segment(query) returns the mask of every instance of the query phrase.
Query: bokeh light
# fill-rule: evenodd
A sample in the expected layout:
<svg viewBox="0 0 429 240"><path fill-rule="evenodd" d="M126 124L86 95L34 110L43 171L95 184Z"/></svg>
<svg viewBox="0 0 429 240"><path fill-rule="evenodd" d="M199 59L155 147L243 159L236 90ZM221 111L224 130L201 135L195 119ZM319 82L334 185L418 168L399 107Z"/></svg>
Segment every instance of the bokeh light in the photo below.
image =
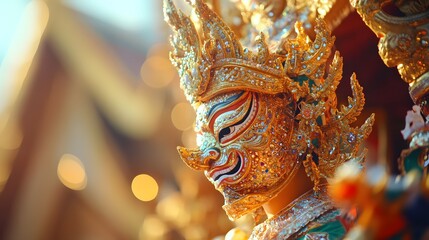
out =
<svg viewBox="0 0 429 240"><path fill-rule="evenodd" d="M166 225L161 219L154 215L150 215L145 218L145 219L140 229L139 235L139 239L143 240L144 239L151 239L156 240L161 239L165 239L164 236L168 229Z"/></svg>
<svg viewBox="0 0 429 240"><path fill-rule="evenodd" d="M158 193L158 185L155 179L149 175L145 174L140 174L135 177L132 182L131 187L132 191L136 198L142 201L149 201L154 200Z"/></svg>
<svg viewBox="0 0 429 240"><path fill-rule="evenodd" d="M81 190L85 188L87 184L87 178L86 174L85 169L80 159L75 156L71 154L64 154L61 158L58 164L57 173L60 180L65 186L73 190Z"/></svg>
<svg viewBox="0 0 429 240"><path fill-rule="evenodd" d="M193 128L190 128L190 129L183 131L182 134L181 139L184 147L191 148L193 148L197 146L196 139L196 134Z"/></svg>
<svg viewBox="0 0 429 240"><path fill-rule="evenodd" d="M158 88L166 87L177 75L177 71L175 69L171 64L167 56L164 57L155 55L148 58L143 64L140 71L141 77L144 83L148 85L149 87Z"/></svg>
<svg viewBox="0 0 429 240"><path fill-rule="evenodd" d="M173 125L179 130L183 131L191 128L194 122L195 118L195 112L190 104L186 102L182 102L175 105L171 113L171 117Z"/></svg>
<svg viewBox="0 0 429 240"><path fill-rule="evenodd" d="M169 59L169 54L172 49L172 47L167 43L157 43L159 44L155 44L151 47L150 48L147 53L147 58L149 58L155 56L163 57L164 58Z"/></svg>
<svg viewBox="0 0 429 240"><path fill-rule="evenodd" d="M190 227L189 227L184 230L184 233L185 239L207 239L207 231L205 231L204 227L200 225L194 225Z"/></svg>
<svg viewBox="0 0 429 240"><path fill-rule="evenodd" d="M171 222L180 227L185 227L190 223L191 219L190 213L186 207L185 199L182 195L178 194L173 194L161 200L157 206L156 210L159 216L168 221Z"/></svg>

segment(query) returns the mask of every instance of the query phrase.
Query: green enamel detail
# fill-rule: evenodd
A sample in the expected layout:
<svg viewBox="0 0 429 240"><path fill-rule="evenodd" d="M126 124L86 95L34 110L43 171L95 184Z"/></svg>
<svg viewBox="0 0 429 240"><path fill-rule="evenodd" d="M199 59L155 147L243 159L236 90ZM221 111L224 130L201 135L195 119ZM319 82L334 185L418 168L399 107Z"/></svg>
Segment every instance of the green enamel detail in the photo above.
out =
<svg viewBox="0 0 429 240"><path fill-rule="evenodd" d="M310 88L311 90L311 88L315 83L314 81L310 79L305 75L301 75L293 78L292 79L300 84L301 87L304 83L304 82L308 81L308 83Z"/></svg>
<svg viewBox="0 0 429 240"><path fill-rule="evenodd" d="M410 154L405 157L404 162L404 168L405 172L408 172L412 170L417 170L421 173L423 173L423 169L421 165L420 167L419 160L419 159L422 149L414 149Z"/></svg>
<svg viewBox="0 0 429 240"><path fill-rule="evenodd" d="M318 233L316 232L324 233L328 233L329 235L329 240L343 239L346 233L346 230L340 221L336 220L335 221L329 222L321 226L310 229L307 233ZM303 237L297 238L300 240L305 240L305 234Z"/></svg>
<svg viewBox="0 0 429 240"><path fill-rule="evenodd" d="M319 148L320 146L320 144L319 139L316 138L311 141L311 142L314 147Z"/></svg>

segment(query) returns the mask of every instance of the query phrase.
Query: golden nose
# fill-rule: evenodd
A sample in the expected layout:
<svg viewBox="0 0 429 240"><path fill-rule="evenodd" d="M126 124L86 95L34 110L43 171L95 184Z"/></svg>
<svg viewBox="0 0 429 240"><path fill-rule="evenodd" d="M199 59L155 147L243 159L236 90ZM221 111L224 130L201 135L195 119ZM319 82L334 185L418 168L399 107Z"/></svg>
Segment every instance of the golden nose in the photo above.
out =
<svg viewBox="0 0 429 240"><path fill-rule="evenodd" d="M198 149L189 149L182 147L177 147L177 149L181 158L185 163L187 165L191 168L195 170L207 170L209 169L212 162L217 160L218 159L220 155L220 151L216 148L209 148L204 151L202 151Z"/></svg>

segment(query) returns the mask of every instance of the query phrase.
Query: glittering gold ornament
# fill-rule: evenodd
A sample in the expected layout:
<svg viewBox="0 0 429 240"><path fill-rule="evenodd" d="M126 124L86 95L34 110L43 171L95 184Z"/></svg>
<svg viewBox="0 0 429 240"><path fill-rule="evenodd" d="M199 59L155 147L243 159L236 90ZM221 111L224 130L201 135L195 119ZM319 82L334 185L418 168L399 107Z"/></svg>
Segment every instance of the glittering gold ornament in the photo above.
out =
<svg viewBox="0 0 429 240"><path fill-rule="evenodd" d="M287 37L295 37L294 25L296 21L300 21L307 32L312 32L317 18L324 19L328 28L333 29L350 13L352 8L348 0L292 0L235 0L237 6L240 10L243 17L243 22L247 23L252 26L247 29L245 39L248 44L252 45L252 36L259 34L261 32L265 33L269 39L277 40ZM225 18L229 16L221 16Z"/></svg>
<svg viewBox="0 0 429 240"><path fill-rule="evenodd" d="M233 228L226 234L225 239L226 240L247 240L249 238L248 234L244 231L238 228Z"/></svg>
<svg viewBox="0 0 429 240"><path fill-rule="evenodd" d="M429 84L429 37L428 33L429 29L429 1L424 0L395 1L387 0L351 0L351 2L364 21L380 39L378 46L380 56L388 67L397 67L402 79L410 85L410 94L415 103L419 104L422 100L421 98L428 94ZM383 7L392 2L406 15L401 17L390 15L383 10ZM428 110L425 115L429 114Z"/></svg>
<svg viewBox="0 0 429 240"><path fill-rule="evenodd" d="M196 0L191 3L197 18L199 28L197 29L191 19L175 7L171 0L164 0L164 8L165 18L174 31L170 41L174 48L170 57L172 62L179 71L180 85L189 101L197 111L196 126L198 149L178 148L181 157L188 166L196 170L204 170L207 177L223 195L225 199L224 208L230 218L235 219L257 209L274 197L294 176L302 163L315 185L314 189L318 190L319 178L327 178L332 176L337 166L351 159L362 159L360 152L362 142L369 135L374 119L372 115L361 127L350 127L359 115L364 104L364 97L361 87L353 74L351 81L353 96L349 98L349 104L337 109L335 90L342 76L342 60L337 51L333 56L333 61L328 61L334 41L325 23L321 20L316 21L314 40L309 39L299 21L295 26L296 38L286 38L268 43L263 32L254 39L253 47L245 48L230 28L210 9L200 0Z"/></svg>

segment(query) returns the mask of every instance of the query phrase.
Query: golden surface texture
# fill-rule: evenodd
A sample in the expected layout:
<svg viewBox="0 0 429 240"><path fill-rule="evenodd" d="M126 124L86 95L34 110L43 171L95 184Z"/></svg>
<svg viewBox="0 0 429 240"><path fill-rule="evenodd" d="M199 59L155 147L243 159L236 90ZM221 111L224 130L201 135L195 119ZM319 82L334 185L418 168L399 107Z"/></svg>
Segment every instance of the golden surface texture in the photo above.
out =
<svg viewBox="0 0 429 240"><path fill-rule="evenodd" d="M206 5L200 0L196 0L191 3L197 19L193 21L174 6L171 0L164 0L165 18L174 31L170 41L173 47L170 57L172 62L178 70L180 78L180 85L189 101L197 111L196 127L198 148L190 149L179 147L179 153L183 161L192 169L205 171L206 176L223 195L225 199L224 209L231 219L236 219L247 213L253 212L277 195L280 190L293 178L298 168L303 165L307 174L314 181L314 190L319 191L319 179L331 177L338 166L348 160L361 161L363 157L361 144L371 131L374 117L370 116L361 127L350 127L360 114L365 101L362 89L354 75L350 78L353 97L349 97L348 105L337 108L335 91L342 77L342 59L338 52L331 53L335 38L331 36L327 26L323 20L317 20L314 30L315 37L312 41L304 31L304 27L298 21L295 26L296 39L288 35L276 41L267 42L265 34L261 33L253 39L253 43L248 48L244 47L231 29Z"/></svg>

